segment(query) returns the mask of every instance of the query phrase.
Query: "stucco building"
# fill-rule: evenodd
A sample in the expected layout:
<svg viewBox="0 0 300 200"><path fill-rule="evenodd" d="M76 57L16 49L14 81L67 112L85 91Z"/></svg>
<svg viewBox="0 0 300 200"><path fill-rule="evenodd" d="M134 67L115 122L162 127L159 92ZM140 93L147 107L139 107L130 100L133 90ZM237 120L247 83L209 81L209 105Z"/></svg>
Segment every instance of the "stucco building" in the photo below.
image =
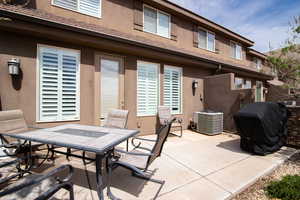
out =
<svg viewBox="0 0 300 200"><path fill-rule="evenodd" d="M153 133L157 123L156 111L159 105L169 105L174 115L183 117L186 129L193 112L205 109L215 109L225 112L230 117L231 107L241 103L241 96L252 91L251 101L264 101L263 87L267 80L271 80L270 70L264 66L265 55L252 49L254 42L196 14L165 0L42 0L31 0L24 6L20 5L0 4L0 110L23 109L27 123L44 127L63 123L100 124L110 108L129 109L128 128L139 128L143 134ZM21 72L17 75L9 75L8 62L12 59L19 59ZM237 92L233 99L227 97ZM199 84L197 88L192 88L195 83Z"/></svg>

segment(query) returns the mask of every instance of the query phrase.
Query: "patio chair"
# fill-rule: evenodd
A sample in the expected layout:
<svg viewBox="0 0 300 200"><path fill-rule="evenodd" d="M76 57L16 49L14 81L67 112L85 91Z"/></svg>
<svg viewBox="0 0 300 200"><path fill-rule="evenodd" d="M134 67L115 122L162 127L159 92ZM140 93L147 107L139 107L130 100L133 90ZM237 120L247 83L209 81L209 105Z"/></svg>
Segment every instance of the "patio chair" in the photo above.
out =
<svg viewBox="0 0 300 200"><path fill-rule="evenodd" d="M160 123L160 125L163 125L173 119L172 116L170 107L166 106L159 106L158 109L158 115ZM180 133L179 137L182 137L183 131L183 120L180 118L176 118L175 122L173 123L171 128L180 128Z"/></svg>
<svg viewBox="0 0 300 200"><path fill-rule="evenodd" d="M166 182L165 181L157 180L150 177L146 175L148 168L155 159L160 156L165 142L170 132L171 127L175 119L168 122L159 128L156 133L157 138L155 140L137 137L132 138L132 144L135 148L129 152L116 149L117 152L121 153L121 157L117 157L116 159L112 158L113 159L108 159L108 182L107 191L109 198L116 199L111 192L110 189L112 170L120 166L132 171L132 174L137 177L140 178L158 183L162 185ZM151 149L143 147L141 141L153 142L153 145ZM140 141L136 144L135 141Z"/></svg>
<svg viewBox="0 0 300 200"><path fill-rule="evenodd" d="M10 134L16 134L22 132L29 131L30 128L34 129L38 129L35 127L28 127L24 118L23 113L21 110L11 110L7 111L0 111L0 137L2 145L5 149L7 155L16 156L17 154L21 154L28 153L29 150L28 145L26 148L25 141L22 141L1 135L1 133ZM31 144L31 151L36 152L44 149L38 149L44 144L33 142ZM39 159L43 157L39 156L33 156L33 159L37 158ZM43 158L44 160L39 164L41 165L45 160L45 158ZM49 151L48 150L46 157L48 157L49 153Z"/></svg>
<svg viewBox="0 0 300 200"><path fill-rule="evenodd" d="M103 127L114 128L124 129L127 128L127 124L129 111L128 110L112 109L108 114L103 126ZM85 160L87 158L93 157L95 156L91 156L91 153L82 152L83 161L85 164L88 163L90 163ZM129 141L130 140L126 140L126 149L128 152ZM67 149L67 153L69 154L71 153L71 149ZM67 157L68 159L68 156Z"/></svg>
<svg viewBox="0 0 300 200"><path fill-rule="evenodd" d="M129 111L128 110L112 109L108 114L104 124L104 127L117 128L123 129L127 127L127 124Z"/></svg>
<svg viewBox="0 0 300 200"><path fill-rule="evenodd" d="M22 199L26 200L30 199L41 200L48 199L62 189L65 189L69 191L69 199L72 200L74 199L73 185L71 181L70 181L72 177L73 173L73 167L70 165L63 165L45 174L33 174L25 176L13 183L9 185L0 191L0 200L10 200L15 199L22 200ZM67 175L63 180L57 174L67 170L69 171ZM10 164L17 164L14 162L10 162Z"/></svg>

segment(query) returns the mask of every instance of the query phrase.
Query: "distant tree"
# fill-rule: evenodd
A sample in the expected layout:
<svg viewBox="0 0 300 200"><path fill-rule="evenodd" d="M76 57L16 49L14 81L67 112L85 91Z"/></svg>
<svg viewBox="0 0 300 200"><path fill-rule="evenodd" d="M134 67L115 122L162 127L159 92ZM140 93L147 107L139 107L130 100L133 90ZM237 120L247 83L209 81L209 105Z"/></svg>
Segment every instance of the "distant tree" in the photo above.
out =
<svg viewBox="0 0 300 200"><path fill-rule="evenodd" d="M271 51L268 57L268 63L273 70L277 73L278 79L286 83L286 86L291 87L299 87L300 83L300 47L299 43L300 39L300 16L296 17L295 16L293 20L290 24L290 35L285 42L284 47L278 50Z"/></svg>

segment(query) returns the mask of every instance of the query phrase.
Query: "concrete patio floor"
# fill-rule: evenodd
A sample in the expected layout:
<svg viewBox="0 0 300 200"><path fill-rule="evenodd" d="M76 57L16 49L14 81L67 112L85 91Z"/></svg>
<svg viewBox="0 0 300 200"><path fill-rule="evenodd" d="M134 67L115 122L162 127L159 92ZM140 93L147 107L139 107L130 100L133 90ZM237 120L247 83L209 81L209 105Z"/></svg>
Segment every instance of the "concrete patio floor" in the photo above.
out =
<svg viewBox="0 0 300 200"><path fill-rule="evenodd" d="M149 168L152 178L166 181L158 195L157 199L163 200L176 199L184 200L203 199L207 200L228 199L256 181L260 177L269 173L288 158L296 152L296 150L284 147L278 152L264 157L251 155L241 150L239 146L239 136L227 134L223 134L215 136L207 136L189 131L185 131L182 138L171 136L168 139L163 150L162 156L156 160ZM125 200L144 199L153 199L161 187L159 184L132 177L130 172L121 168L117 168L113 173L112 190L115 196ZM93 164L87 166L89 181L83 164L81 160L72 157L69 163L64 157L60 157L56 162L56 165L68 163L72 164L75 168L75 172L73 180L75 189L75 199L85 200L92 199L97 199L97 194L95 190L95 168ZM67 193L63 191L56 195L56 199L68 199ZM151 138L155 136L147 136L147 138Z"/></svg>

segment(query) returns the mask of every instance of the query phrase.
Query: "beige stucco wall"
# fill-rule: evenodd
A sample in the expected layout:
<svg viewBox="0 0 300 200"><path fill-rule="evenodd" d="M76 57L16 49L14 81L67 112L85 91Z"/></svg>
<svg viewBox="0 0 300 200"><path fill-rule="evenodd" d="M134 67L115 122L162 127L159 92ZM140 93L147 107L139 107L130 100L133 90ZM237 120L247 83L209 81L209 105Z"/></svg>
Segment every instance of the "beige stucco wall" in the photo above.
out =
<svg viewBox="0 0 300 200"><path fill-rule="evenodd" d="M255 101L255 94L253 89L235 89L234 80L234 74L228 73L229 74L224 74L212 76L206 78L204 83L205 99L205 108L211 110L224 113L224 130L233 131L235 130L235 125L233 120L233 116L240 110L242 104L244 105ZM212 91L211 88L215 88Z"/></svg>
<svg viewBox="0 0 300 200"><path fill-rule="evenodd" d="M0 48L0 101L2 110L19 109L23 110L27 123L34 125L36 124L41 127L48 127L64 123L66 122L41 123L36 123L36 106L37 95L36 86L37 82L36 78L37 60L37 45L41 44L73 49L77 49L81 51L80 78L80 102L81 106L80 111L80 121L67 122L68 123L95 124L95 55L100 53L112 54L124 58L125 74L125 79L124 83L125 91L125 109L130 110L128 128L140 129L143 134L149 134L154 133L157 123L156 116L148 117L136 117L136 76L137 60L141 60L159 63L161 64L161 71L160 78L161 82L160 101L162 104L163 65L166 64L183 68L183 114L178 116L184 119L185 129L191 118L194 111L202 110L204 106L202 98L204 99L203 82L204 77L212 74L211 70L205 68L200 65L194 65L190 63L183 62L184 59L173 60L165 54L160 56L165 59L149 57L148 54L139 53L135 55L129 54L121 49L118 51L108 51L99 45L99 48L93 48L82 45L77 45L64 42L45 39L7 32L0 31L0 45L5 48ZM12 58L19 58L21 62L22 75L17 78L13 78L8 74L7 61ZM199 87L193 96L192 85L193 80L199 81ZM180 62L176 61L183 60Z"/></svg>
<svg viewBox="0 0 300 200"><path fill-rule="evenodd" d="M253 69L254 69L253 60L246 57L246 46L242 48L243 59L239 60L231 58L230 40L235 40L231 38L220 32L215 32L216 36L216 46L219 50L219 53L211 52L206 50L193 47L193 22L175 13L171 13L167 10L162 10L176 17L177 31L177 41L166 38L153 34L135 30L133 22L134 15L133 4L133 0L102 0L102 14L101 18L93 17L59 7L51 5L51 0L42 0L44 1L33 0L30 6L34 9L40 9L53 14L71 19L72 20L80 21L101 26L135 36L141 36L147 40L158 41L164 45L170 45L175 46L184 50L196 53L200 55L204 54L212 57L213 58L220 58L232 63L246 65ZM209 28L205 27L204 28L209 30Z"/></svg>

